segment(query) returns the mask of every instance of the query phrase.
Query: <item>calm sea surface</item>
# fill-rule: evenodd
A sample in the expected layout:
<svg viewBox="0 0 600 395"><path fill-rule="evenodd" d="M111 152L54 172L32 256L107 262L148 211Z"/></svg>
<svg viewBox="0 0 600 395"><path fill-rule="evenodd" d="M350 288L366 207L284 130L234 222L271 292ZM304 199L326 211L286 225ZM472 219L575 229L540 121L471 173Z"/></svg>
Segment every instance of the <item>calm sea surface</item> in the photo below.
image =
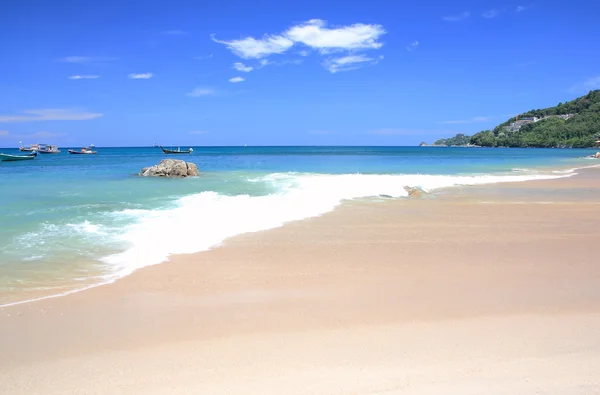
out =
<svg viewBox="0 0 600 395"><path fill-rule="evenodd" d="M64 148L61 154L40 155L33 161L1 162L0 170L0 305L50 295L64 293L115 280L141 267L162 262L171 254L196 252L208 249L237 234L273 228L287 222L319 215L332 210L344 200L382 196L405 197L404 186L419 186L431 190L459 185L470 185L563 176L565 170L590 165L583 157L595 151L568 149L512 149L387 147L195 147L192 154L167 156L195 162L203 173L201 177L175 180L136 177L141 168L154 164L166 157L158 148L98 148L98 155L69 155ZM17 149L0 149L1 153L18 154Z"/></svg>

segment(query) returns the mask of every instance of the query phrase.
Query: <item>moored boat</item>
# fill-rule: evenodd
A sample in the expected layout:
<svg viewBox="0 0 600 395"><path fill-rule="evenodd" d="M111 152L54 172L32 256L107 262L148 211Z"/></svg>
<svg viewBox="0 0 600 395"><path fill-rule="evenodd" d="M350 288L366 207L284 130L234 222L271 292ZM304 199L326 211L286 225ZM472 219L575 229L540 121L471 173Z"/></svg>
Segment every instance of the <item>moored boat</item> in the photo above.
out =
<svg viewBox="0 0 600 395"><path fill-rule="evenodd" d="M33 160L37 155L37 151L36 153L35 151L31 153L26 155L16 155L6 154L0 153L0 160L3 161L16 161L29 160Z"/></svg>
<svg viewBox="0 0 600 395"><path fill-rule="evenodd" d="M190 148L187 150L181 150L181 148L179 147L175 150L170 149L166 149L161 146L161 150L166 154L189 154L193 152L193 150L194 149Z"/></svg>
<svg viewBox="0 0 600 395"><path fill-rule="evenodd" d="M70 149L68 150L69 154L97 154L97 151L92 150L90 145L90 147L84 147L79 151Z"/></svg>
<svg viewBox="0 0 600 395"><path fill-rule="evenodd" d="M23 146L22 143L23 142L19 142L19 151L26 152L32 152L39 151L40 147L39 144L33 144L28 147Z"/></svg>
<svg viewBox="0 0 600 395"><path fill-rule="evenodd" d="M45 144L39 144L39 148L38 152L42 154L57 154L61 152L58 148L58 146Z"/></svg>

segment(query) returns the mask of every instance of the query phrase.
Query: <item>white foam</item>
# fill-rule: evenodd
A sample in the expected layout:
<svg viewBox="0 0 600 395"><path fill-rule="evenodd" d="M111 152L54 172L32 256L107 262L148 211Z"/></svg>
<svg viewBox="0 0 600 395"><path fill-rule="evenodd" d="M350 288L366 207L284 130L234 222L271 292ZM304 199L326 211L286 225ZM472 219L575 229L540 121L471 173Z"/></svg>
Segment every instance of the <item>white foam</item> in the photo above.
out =
<svg viewBox="0 0 600 395"><path fill-rule="evenodd" d="M276 228L287 222L318 216L331 211L344 200L381 196L402 197L407 196L404 186L419 186L427 191L459 185L477 185L501 182L515 182L539 179L561 178L568 175L491 175L469 176L419 175L370 175L354 174L334 175L283 173L276 173L253 179L248 181L272 184L277 193L265 196L226 196L213 192L203 192L178 199L174 208L157 210L130 209L121 211L117 215L135 219L134 223L125 226L119 238L127 247L125 251L105 257L101 260L112 266L121 277L141 267L163 262L171 255L204 251L220 244L227 238L240 234Z"/></svg>
<svg viewBox="0 0 600 395"><path fill-rule="evenodd" d="M112 282L142 267L163 262L171 255L204 251L221 244L225 239L240 234L276 228L288 222L318 216L331 211L345 200L384 196L397 198L407 196L404 186L418 186L428 191L455 186L478 185L505 182L517 182L541 179L552 179L572 176L577 173L458 176L442 175L380 175L346 174L340 175L318 174L276 173L248 180L255 183L265 183L278 192L265 196L251 196L245 195L227 196L212 192L204 192L177 199L170 208L156 209L127 209L112 214L112 225L94 223L90 220L64 226L45 225L40 235L31 233L20 242L24 244L32 243L39 250L47 233L53 236L76 236L92 243L114 243L123 246L123 251L100 259L108 266L108 274L96 284L33 300L40 300L69 294ZM28 301L20 301L1 306L17 305Z"/></svg>

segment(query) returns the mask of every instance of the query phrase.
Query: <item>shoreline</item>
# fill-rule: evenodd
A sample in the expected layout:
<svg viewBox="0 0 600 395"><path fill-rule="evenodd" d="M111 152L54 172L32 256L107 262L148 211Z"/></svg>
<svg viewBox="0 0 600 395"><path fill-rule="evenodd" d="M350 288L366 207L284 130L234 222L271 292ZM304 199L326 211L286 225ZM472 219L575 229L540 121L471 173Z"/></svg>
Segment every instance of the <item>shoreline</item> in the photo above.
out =
<svg viewBox="0 0 600 395"><path fill-rule="evenodd" d="M146 267L163 264L167 262L181 254L176 253L168 256L164 261L157 263L143 266L135 269L130 273L112 278L95 284L90 284L78 289L72 289L54 294L45 295L28 299L12 301L0 305L0 309L31 303L48 299L58 298L78 293L87 291L94 288L109 285L129 276ZM539 171L554 173L556 178L563 177L571 177L574 172L599 167L600 165L590 165L579 167L541 167ZM541 180L524 180L522 181L499 181L481 184L471 185L456 185L448 187L437 188L430 194L452 194L452 191L460 188L486 186L491 187L502 184L510 184L514 182L522 182L543 181ZM361 201L367 199L380 199L377 197L361 198L342 201L331 211L314 216L304 218L283 223L281 226L286 226L290 223L309 220L313 218L317 218L339 209L345 205L350 204L354 201ZM227 238L219 244L210 247L206 250L199 251L191 254L203 253L222 246L229 240L245 234L241 233ZM277 228L278 227L257 231L262 232ZM514 172L519 173L514 168ZM404 199L405 197L395 199ZM493 176L496 174L489 174ZM374 201L372 203L379 203Z"/></svg>
<svg viewBox="0 0 600 395"><path fill-rule="evenodd" d="M377 204L355 200L323 216L290 223L278 228L229 238L222 247L200 253L175 256L166 263L145 267L117 282L70 295L0 309L0 385L8 394L121 393L159 394L336 393L519 393L562 389L565 393L587 394L600 389L593 366L600 364L600 343L596 340L600 324L600 269L592 247L599 234L600 169L588 169L571 178L464 187L444 191L435 199L391 199ZM557 204L537 204L550 198Z"/></svg>

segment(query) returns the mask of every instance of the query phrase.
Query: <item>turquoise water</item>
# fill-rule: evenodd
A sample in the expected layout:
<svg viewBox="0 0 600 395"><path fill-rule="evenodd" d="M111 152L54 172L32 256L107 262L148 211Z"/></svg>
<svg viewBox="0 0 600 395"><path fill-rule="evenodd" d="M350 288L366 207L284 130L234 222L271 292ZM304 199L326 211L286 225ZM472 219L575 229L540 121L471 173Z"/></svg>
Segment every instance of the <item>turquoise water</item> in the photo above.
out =
<svg viewBox="0 0 600 395"><path fill-rule="evenodd" d="M99 155L69 155L64 148L61 154L38 156L34 161L4 162L0 165L0 275L0 305L39 296L62 293L113 280L144 266L163 262L170 254L195 252L208 249L237 234L278 227L286 222L319 215L332 210L344 200L386 195L401 198L406 195L404 186L419 186L431 190L455 186L558 177L566 174L555 171L590 165L589 161L581 158L594 150L383 147L195 147L191 155L168 155L196 163L203 173L200 177L179 180L136 177L140 169L166 158L159 148L98 148ZM0 149L4 153L18 154L17 149Z"/></svg>

